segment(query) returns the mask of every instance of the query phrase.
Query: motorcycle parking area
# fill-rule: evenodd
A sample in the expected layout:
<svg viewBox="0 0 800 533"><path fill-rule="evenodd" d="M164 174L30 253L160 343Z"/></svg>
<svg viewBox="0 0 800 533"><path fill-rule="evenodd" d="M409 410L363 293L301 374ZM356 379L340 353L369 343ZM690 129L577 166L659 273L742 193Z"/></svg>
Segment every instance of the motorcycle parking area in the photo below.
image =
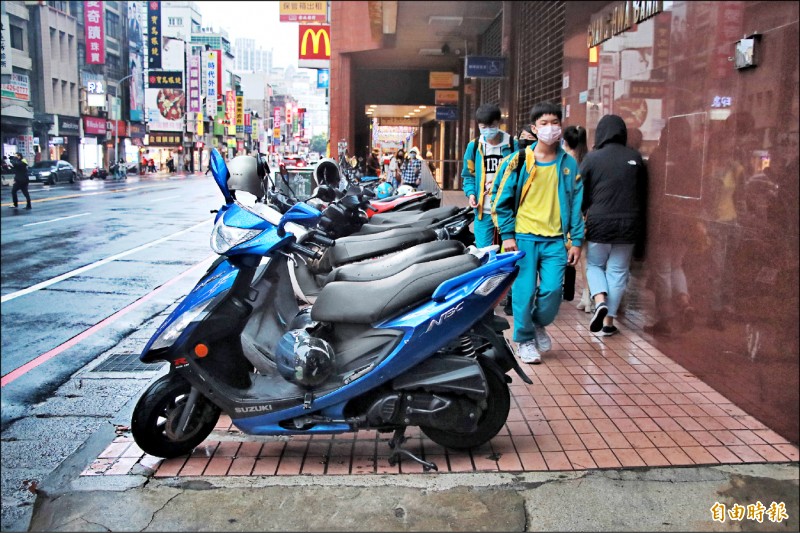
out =
<svg viewBox="0 0 800 533"><path fill-rule="evenodd" d="M405 448L419 457L437 464L439 473L580 471L605 469L796 462L800 458L798 448L754 418L654 347L644 337L626 328L613 337L602 337L588 332L588 315L564 301L558 319L548 328L554 348L544 355L542 365L522 365L534 384L528 386L512 373L512 403L507 423L498 435L482 447L464 453L446 449L426 438L418 428L408 428ZM188 456L165 460L145 454L124 430L82 471L81 477L139 475L156 478L254 477L413 474L425 474L422 465L404 458L395 466L389 464L391 434L368 431L335 435L306 435L286 437L254 437L243 434L223 415L211 435Z"/></svg>

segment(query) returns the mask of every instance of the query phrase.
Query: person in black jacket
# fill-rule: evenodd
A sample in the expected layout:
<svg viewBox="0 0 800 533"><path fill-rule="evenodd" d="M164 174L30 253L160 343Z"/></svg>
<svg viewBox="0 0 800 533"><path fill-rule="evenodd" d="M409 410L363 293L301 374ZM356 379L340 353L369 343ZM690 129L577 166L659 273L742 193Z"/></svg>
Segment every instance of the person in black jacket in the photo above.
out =
<svg viewBox="0 0 800 533"><path fill-rule="evenodd" d="M621 299L625 291L629 275L629 266L635 244L643 237L647 179L647 170L639 152L626 146L627 138L627 128L622 118L616 115L606 115L599 122L596 130L594 151L588 154L581 165L580 171L584 184L583 209L586 219L587 261L587 282L596 307L590 323L590 331L608 336L618 332L614 322Z"/></svg>
<svg viewBox="0 0 800 533"><path fill-rule="evenodd" d="M29 181L27 161L18 154L11 156L10 160L14 171L14 182L12 189L13 208L18 208L18 191L22 191L27 201L26 209L31 209L31 198L28 189Z"/></svg>

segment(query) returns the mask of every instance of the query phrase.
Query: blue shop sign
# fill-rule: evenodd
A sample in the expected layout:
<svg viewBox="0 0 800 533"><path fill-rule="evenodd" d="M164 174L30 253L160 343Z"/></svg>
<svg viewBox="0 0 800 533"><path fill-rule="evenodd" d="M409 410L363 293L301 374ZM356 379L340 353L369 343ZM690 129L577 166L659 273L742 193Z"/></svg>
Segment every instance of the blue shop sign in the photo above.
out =
<svg viewBox="0 0 800 533"><path fill-rule="evenodd" d="M465 59L465 67L466 77L485 78L500 78L505 77L505 69L506 59L502 57L476 56L467 56Z"/></svg>
<svg viewBox="0 0 800 533"><path fill-rule="evenodd" d="M454 121L458 120L458 106L436 106L436 112L435 119L439 121Z"/></svg>
<svg viewBox="0 0 800 533"><path fill-rule="evenodd" d="M327 89L329 86L330 73L329 69L317 69L317 88L319 89L323 88Z"/></svg>

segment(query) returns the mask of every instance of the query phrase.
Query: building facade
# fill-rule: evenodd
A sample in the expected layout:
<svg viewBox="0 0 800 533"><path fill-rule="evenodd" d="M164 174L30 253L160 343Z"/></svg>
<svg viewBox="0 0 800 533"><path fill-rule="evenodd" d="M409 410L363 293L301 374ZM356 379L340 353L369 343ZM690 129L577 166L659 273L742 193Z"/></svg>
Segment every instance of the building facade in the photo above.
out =
<svg viewBox="0 0 800 533"><path fill-rule="evenodd" d="M2 135L3 156L19 153L25 156L30 163L34 160L34 140L33 128L34 112L31 100L30 83L33 76L32 68L30 32L30 15L25 2L19 1L0 2L0 15L2 20L2 101L0 130Z"/></svg>
<svg viewBox="0 0 800 533"><path fill-rule="evenodd" d="M238 38L234 42L234 49L235 61L234 70L237 72L256 72L269 73L272 68L272 50L265 50L259 46L257 47L254 39Z"/></svg>

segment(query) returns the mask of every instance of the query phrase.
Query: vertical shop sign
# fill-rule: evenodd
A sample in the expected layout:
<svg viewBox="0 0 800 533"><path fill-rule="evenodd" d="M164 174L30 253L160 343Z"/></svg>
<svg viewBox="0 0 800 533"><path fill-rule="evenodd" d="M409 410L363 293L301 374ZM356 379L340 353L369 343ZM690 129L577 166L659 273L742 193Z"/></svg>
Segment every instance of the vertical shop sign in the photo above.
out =
<svg viewBox="0 0 800 533"><path fill-rule="evenodd" d="M13 72L12 67L12 60L10 44L10 36L9 19L8 15L4 13L0 18L2 22L2 30L0 40L0 72L3 74L10 74Z"/></svg>
<svg viewBox="0 0 800 533"><path fill-rule="evenodd" d="M227 130L229 135L234 135L236 132L236 122L235 124L236 116L236 103L234 94L234 90L228 90L225 95L225 99L226 113L225 113L228 126Z"/></svg>
<svg viewBox="0 0 800 533"><path fill-rule="evenodd" d="M196 55L192 55L189 59L189 69L188 90L189 98L188 107L189 112L196 113L201 111L200 78L200 57Z"/></svg>
<svg viewBox="0 0 800 533"><path fill-rule="evenodd" d="M235 110L236 114L236 133L244 133L244 100L242 91L236 90L236 106Z"/></svg>
<svg viewBox="0 0 800 533"><path fill-rule="evenodd" d="M87 64L105 64L105 38L104 34L103 1L86 1L84 8L84 16L86 51L86 60Z"/></svg>
<svg viewBox="0 0 800 533"><path fill-rule="evenodd" d="M149 56L148 68L152 69L162 69L161 48L161 2L158 0L148 0L148 38L147 45Z"/></svg>
<svg viewBox="0 0 800 533"><path fill-rule="evenodd" d="M217 112L218 90L219 92L218 79L218 70L217 51L207 51L204 56L205 60L206 80L206 85L204 95L206 98L206 115L211 119L216 116Z"/></svg>
<svg viewBox="0 0 800 533"><path fill-rule="evenodd" d="M129 85L129 98L130 120L137 122L144 122L145 95L144 82L144 42L142 28L140 21L140 11L143 7L142 2L134 1L128 1L128 26L129 58L131 79Z"/></svg>
<svg viewBox="0 0 800 533"><path fill-rule="evenodd" d="M285 105L285 122L288 126L292 124L292 107L291 103L287 102Z"/></svg>
<svg viewBox="0 0 800 533"><path fill-rule="evenodd" d="M244 115L244 133L252 133L252 119L250 113L248 113Z"/></svg>
<svg viewBox="0 0 800 533"><path fill-rule="evenodd" d="M734 70L728 58L731 54L732 43L742 37L743 11L746 5L733 1L725 1L714 4L718 11L716 34L713 43L714 49L712 67L712 76L716 78L724 78L732 74Z"/></svg>
<svg viewBox="0 0 800 533"><path fill-rule="evenodd" d="M672 23L672 12L662 12L659 16L654 19L653 65L650 80L665 80L669 63L670 31Z"/></svg>

